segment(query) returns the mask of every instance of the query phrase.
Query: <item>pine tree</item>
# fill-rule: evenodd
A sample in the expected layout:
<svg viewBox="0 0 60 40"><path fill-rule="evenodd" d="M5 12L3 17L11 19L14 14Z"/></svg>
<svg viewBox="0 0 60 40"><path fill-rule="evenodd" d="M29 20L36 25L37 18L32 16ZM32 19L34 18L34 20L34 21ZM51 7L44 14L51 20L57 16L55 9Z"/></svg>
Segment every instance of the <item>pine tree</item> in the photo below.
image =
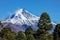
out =
<svg viewBox="0 0 60 40"><path fill-rule="evenodd" d="M35 40L34 36L32 34L28 34L27 36L27 40Z"/></svg>
<svg viewBox="0 0 60 40"><path fill-rule="evenodd" d="M60 40L60 24L57 24L54 31L54 40Z"/></svg>
<svg viewBox="0 0 60 40"><path fill-rule="evenodd" d="M31 34L35 33L34 32L34 30L30 27L26 29L25 32L26 35Z"/></svg>
<svg viewBox="0 0 60 40"><path fill-rule="evenodd" d="M50 32L43 30L45 29L40 30L42 29L38 29L37 32L36 39L39 40L53 40L53 35L49 33Z"/></svg>
<svg viewBox="0 0 60 40"><path fill-rule="evenodd" d="M39 20L38 27L41 29L45 29L47 31L51 29L52 27L51 20L49 16L46 12L43 12Z"/></svg>
<svg viewBox="0 0 60 40"><path fill-rule="evenodd" d="M16 40L16 34L13 32L12 32L10 28L3 28L1 31L2 39L11 40Z"/></svg>
<svg viewBox="0 0 60 40"><path fill-rule="evenodd" d="M38 40L53 40L53 36L48 32L50 31L52 27L51 20L49 16L45 11L41 16L39 20L38 26L39 28L37 31L37 36L38 34L37 39Z"/></svg>
<svg viewBox="0 0 60 40"><path fill-rule="evenodd" d="M26 36L23 32L19 31L21 32L18 32L17 39L18 40L26 40Z"/></svg>
<svg viewBox="0 0 60 40"><path fill-rule="evenodd" d="M53 40L53 35L49 34L47 31L46 33L44 33L39 36L39 40Z"/></svg>
<svg viewBox="0 0 60 40"><path fill-rule="evenodd" d="M34 35L33 37L34 31L30 26L29 29L28 27L25 31L26 37L27 35L27 40L35 40Z"/></svg>

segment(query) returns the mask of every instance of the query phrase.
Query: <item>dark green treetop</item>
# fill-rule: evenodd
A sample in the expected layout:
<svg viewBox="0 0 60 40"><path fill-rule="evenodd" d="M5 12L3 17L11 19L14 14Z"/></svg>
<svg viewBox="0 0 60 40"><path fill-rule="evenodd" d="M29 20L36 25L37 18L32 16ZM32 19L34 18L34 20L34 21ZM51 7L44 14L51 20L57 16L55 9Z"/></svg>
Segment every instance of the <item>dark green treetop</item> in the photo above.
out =
<svg viewBox="0 0 60 40"><path fill-rule="evenodd" d="M43 12L39 20L38 27L41 29L50 30L52 27L51 20L49 16L46 12Z"/></svg>

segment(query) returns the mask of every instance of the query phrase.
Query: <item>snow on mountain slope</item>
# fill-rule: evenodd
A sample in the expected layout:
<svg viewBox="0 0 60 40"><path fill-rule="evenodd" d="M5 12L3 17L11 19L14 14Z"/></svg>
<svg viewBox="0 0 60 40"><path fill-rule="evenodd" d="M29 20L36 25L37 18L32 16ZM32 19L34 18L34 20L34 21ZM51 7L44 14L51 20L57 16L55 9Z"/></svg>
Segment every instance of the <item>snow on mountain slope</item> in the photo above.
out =
<svg viewBox="0 0 60 40"><path fill-rule="evenodd" d="M25 31L26 28L31 27L35 30L37 30L38 29L37 24L39 19L40 18L36 16L26 10L22 9L17 10L14 14L13 14L8 17L7 18L5 21L2 21L5 26L9 26L12 30L16 32L21 31ZM53 32L53 28L54 29L56 24L52 22L51 22L53 25L53 27L51 31Z"/></svg>
<svg viewBox="0 0 60 40"><path fill-rule="evenodd" d="M23 24L32 25L37 22L37 20L40 18L36 16L23 9L19 9L19 10L15 12L16 13L12 15L7 18L6 22L10 22L14 24L17 24L22 25Z"/></svg>
<svg viewBox="0 0 60 40"><path fill-rule="evenodd" d="M27 10L24 10L24 9L20 9L15 12L16 12L8 17L7 18L5 21L2 21L3 23L6 23L4 24L5 26L11 26L11 25L14 25L11 27L12 30L14 28L15 31L19 30L18 31L22 31L22 30L25 30L26 28L28 28L28 27L32 27L34 30L37 30L38 27L37 27L38 19L40 18L30 13L30 12L28 12ZM18 27L17 25L19 25ZM21 28L19 29L19 28ZM22 29L20 30L20 29Z"/></svg>

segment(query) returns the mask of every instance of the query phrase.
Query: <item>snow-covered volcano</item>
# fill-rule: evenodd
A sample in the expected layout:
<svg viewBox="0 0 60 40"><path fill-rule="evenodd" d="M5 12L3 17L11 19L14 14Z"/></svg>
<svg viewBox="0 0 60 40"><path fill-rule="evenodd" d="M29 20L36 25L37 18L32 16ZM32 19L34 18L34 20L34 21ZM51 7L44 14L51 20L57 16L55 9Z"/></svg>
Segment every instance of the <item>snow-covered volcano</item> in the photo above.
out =
<svg viewBox="0 0 60 40"><path fill-rule="evenodd" d="M19 31L24 30L28 27L32 27L35 31L37 29L37 25L39 17L36 16L26 10L22 9L17 10L14 14L13 14L8 17L7 18L5 21L1 21L3 22L5 26L10 26L11 28L12 29L13 26L13 29L15 29L16 32L16 30ZM13 25L12 28L11 25ZM17 25L18 25L18 26L17 27Z"/></svg>
<svg viewBox="0 0 60 40"><path fill-rule="evenodd" d="M7 18L5 21L2 21L4 25L10 27L14 32L25 31L26 28L31 27L35 30L37 30L38 29L37 24L39 19L40 18L36 16L26 10L22 9L17 10L14 14L13 14L8 17ZM56 24L52 22L51 22L53 25L52 31L53 33L53 29L54 29Z"/></svg>
<svg viewBox="0 0 60 40"><path fill-rule="evenodd" d="M18 10L13 14L7 18L6 22L10 22L14 24L18 24L21 25L25 24L30 25L34 25L34 22L35 24L38 20L40 18L36 16L27 11L23 9L20 9Z"/></svg>

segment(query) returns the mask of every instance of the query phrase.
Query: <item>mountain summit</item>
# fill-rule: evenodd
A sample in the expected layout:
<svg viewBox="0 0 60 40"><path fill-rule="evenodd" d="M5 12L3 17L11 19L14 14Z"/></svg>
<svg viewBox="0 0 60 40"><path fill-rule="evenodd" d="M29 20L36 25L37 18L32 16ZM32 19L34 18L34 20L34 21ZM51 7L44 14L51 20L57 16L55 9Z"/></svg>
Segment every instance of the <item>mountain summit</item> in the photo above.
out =
<svg viewBox="0 0 60 40"><path fill-rule="evenodd" d="M4 22L3 20L2 23L3 23L5 27L10 27L12 30L13 31L17 33L17 32L21 31L25 31L27 29L25 28L31 27L35 30L39 29L38 28L37 26L39 18L39 17L36 16L26 10L22 9L17 10L14 14L13 14L8 17L7 18ZM52 33L54 31L55 27L56 24L54 22L50 22L53 24L53 27L51 31Z"/></svg>
<svg viewBox="0 0 60 40"><path fill-rule="evenodd" d="M24 24L31 25L35 23L35 22L40 18L36 16L27 11L23 9L20 9L16 11L15 14L13 14L7 18L6 22L10 22L14 24L19 24L20 25Z"/></svg>
<svg viewBox="0 0 60 40"><path fill-rule="evenodd" d="M16 32L21 31L23 30L24 32L26 28L31 27L35 30L37 29L37 25L39 17L36 16L26 10L22 9L17 10L14 14L13 14L8 17L7 18L4 22L3 20L4 25L6 26L10 26L13 31L18 31Z"/></svg>

